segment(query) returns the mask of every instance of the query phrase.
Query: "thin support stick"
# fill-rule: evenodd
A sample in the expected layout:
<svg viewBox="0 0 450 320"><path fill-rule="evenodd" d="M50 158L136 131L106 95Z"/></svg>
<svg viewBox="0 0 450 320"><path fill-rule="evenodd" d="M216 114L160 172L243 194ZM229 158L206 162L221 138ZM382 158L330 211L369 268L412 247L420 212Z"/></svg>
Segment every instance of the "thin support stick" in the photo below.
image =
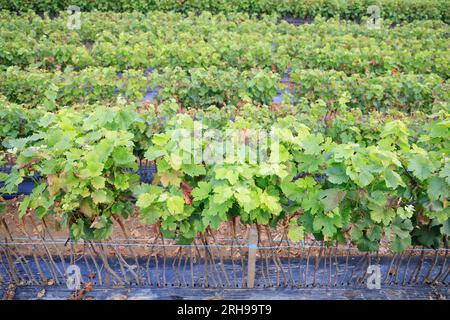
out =
<svg viewBox="0 0 450 320"><path fill-rule="evenodd" d="M255 280L255 275L256 255L258 238L258 234L255 226L253 225L252 225L249 230L248 245L248 253L247 284L247 288L254 288Z"/></svg>

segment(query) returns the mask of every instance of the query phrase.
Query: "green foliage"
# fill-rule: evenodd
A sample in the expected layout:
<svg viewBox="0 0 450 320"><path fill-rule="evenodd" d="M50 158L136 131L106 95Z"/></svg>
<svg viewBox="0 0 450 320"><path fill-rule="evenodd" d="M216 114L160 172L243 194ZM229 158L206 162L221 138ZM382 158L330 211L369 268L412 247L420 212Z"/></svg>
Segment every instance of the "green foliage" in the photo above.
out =
<svg viewBox="0 0 450 320"><path fill-rule="evenodd" d="M42 177L30 196L26 196L19 208L20 216L24 215L27 209L32 209L40 219L48 215L54 215L61 225L70 227L72 239L105 239L112 233L112 216L127 216L131 211L131 191L139 182L139 177L130 171L137 169L136 158L133 154L133 134L127 130L130 124L123 121L124 113L133 118L136 114L115 108L99 108L86 118L71 110L64 110L48 121L46 126L36 133L38 139L25 138L11 175L25 176L37 171ZM101 122L90 122L92 118L103 117L108 113L108 117ZM6 181L7 187L18 183L19 181Z"/></svg>
<svg viewBox="0 0 450 320"><path fill-rule="evenodd" d="M280 0L275 3L265 0L244 1L232 0L209 1L205 0L187 0L182 2L174 0L154 1L124 0L120 1L106 0L95 1L85 0L61 0L53 1L37 0L33 1L23 0L8 1L2 0L0 4L0 8L13 11L24 12L30 10L56 12L65 10L70 5L78 5L83 12L96 10L103 11L140 11L144 12L158 10L171 10L179 12L185 12L190 10L201 11L210 11L216 13L244 12L250 14L277 14L302 18L308 18L320 15L324 17L340 17L348 19L360 19L367 15L367 7L373 3L381 7L381 18L390 19L396 22L424 19L441 19L445 21L449 19L448 5L445 1L435 0L399 1L391 0L377 0L373 1L365 0L348 1L338 0L323 0L301 1Z"/></svg>
<svg viewBox="0 0 450 320"><path fill-rule="evenodd" d="M392 251L400 252L410 245L442 247L449 236L450 130L448 107L448 25L441 21L416 21L393 28L370 29L357 23L317 17L312 25L296 26L277 21L277 15L256 18L242 13L334 17L358 19L366 15L367 1L255 1L250 5L248 1L126 1L71 1L86 10L146 11L160 9L177 11L144 13L84 12L81 30L73 31L66 29L66 12L53 19L27 12L19 16L4 11L0 13L0 153L15 163L11 173L0 173L1 193L13 194L26 176L36 181L32 194L23 198L18 209L20 218L30 213L43 220L51 214L64 227L70 229L72 239L106 239L112 234L114 219L133 214L133 200L142 223L156 224L165 237L177 237L187 243L199 234L237 217L243 223L274 227L282 225L290 241L301 241L307 233L326 241L352 241L362 251L378 250L381 240L387 240ZM397 23L419 19L448 19L448 7L437 0L407 1L381 0L383 17ZM59 11L66 1L0 2L12 11L25 9ZM154 163L158 170L152 185L140 183L136 171L139 157ZM267 152L252 154L260 131L268 133ZM149 86L160 90L153 101L141 101ZM231 153L223 153L223 141L236 142L238 147ZM271 102L280 89L287 89L280 104ZM204 9L228 14L195 13ZM0 211L6 208L1 198ZM152 72L143 71L151 65Z"/></svg>

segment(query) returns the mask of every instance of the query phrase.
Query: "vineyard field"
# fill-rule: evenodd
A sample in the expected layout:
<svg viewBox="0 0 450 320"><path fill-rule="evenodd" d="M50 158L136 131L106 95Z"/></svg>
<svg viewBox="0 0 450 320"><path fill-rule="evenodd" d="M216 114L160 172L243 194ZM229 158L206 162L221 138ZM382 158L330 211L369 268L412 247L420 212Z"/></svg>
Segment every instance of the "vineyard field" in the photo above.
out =
<svg viewBox="0 0 450 320"><path fill-rule="evenodd" d="M385 0L321 1L279 1L273 7L268 0L246 1L160 1L23 1L0 1L0 181L0 214L43 220L68 231L73 241L110 239L114 225L132 216L143 224L155 226L165 238L177 240L179 244L189 244L200 235L234 222L280 231L292 243L312 238L329 244L350 242L362 252L375 252L385 247L397 254L413 246L436 249L447 247L450 230L450 101L449 2L437 0L403 1ZM367 6L380 4L382 25L375 28L368 23ZM64 11L69 2L81 8L80 28L69 27L73 16ZM308 20L303 25L289 24L286 16ZM150 176L142 177L142 167L151 168ZM13 197L18 204L14 210L8 203Z"/></svg>

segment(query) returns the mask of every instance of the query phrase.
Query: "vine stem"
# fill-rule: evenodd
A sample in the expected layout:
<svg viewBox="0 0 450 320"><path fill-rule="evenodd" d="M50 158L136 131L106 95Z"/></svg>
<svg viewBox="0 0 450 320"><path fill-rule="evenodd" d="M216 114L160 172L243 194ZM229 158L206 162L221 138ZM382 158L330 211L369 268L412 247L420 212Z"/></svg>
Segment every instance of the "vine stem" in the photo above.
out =
<svg viewBox="0 0 450 320"><path fill-rule="evenodd" d="M109 259L105 256L104 249L101 242L99 242L99 250L97 251L92 241L89 241L89 242L94 253L100 256L103 262L103 264L106 270L117 280L120 285L124 285L123 281L121 279L117 274L110 266L108 260Z"/></svg>
<svg viewBox="0 0 450 320"><path fill-rule="evenodd" d="M120 217L114 216L113 215L114 220L118 223L124 236L126 240L127 244L130 244L129 239L128 233L125 226L122 221ZM134 257L136 266L139 268L139 263L137 255L133 249L132 246L128 245L127 245L129 251L133 256ZM136 279L138 284L141 284L141 279L136 273Z"/></svg>

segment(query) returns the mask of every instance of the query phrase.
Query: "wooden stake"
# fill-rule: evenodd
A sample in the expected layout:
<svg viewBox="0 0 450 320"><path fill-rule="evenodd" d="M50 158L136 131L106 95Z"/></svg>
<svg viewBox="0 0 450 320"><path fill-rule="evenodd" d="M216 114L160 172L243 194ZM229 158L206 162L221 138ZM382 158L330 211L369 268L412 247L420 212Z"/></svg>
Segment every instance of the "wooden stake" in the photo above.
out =
<svg viewBox="0 0 450 320"><path fill-rule="evenodd" d="M247 287L250 288L254 288L255 276L256 254L257 249L258 235L256 227L252 225L249 230L249 235L248 240L249 238L248 247L248 268Z"/></svg>

